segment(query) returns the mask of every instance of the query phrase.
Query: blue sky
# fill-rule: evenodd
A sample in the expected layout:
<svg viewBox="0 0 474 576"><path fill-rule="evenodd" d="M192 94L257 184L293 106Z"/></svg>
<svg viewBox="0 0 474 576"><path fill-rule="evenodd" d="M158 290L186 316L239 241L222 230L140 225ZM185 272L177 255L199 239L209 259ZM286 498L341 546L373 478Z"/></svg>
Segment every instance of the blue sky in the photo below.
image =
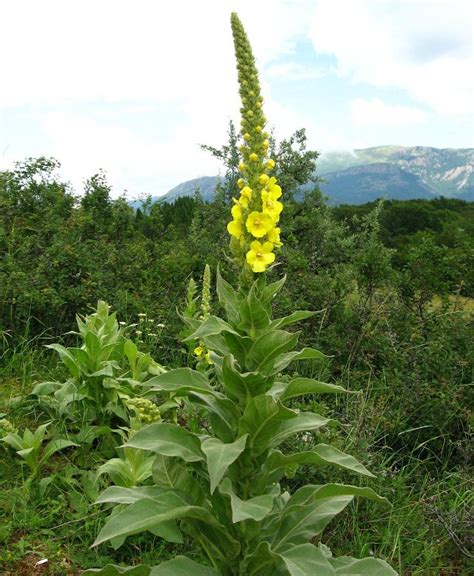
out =
<svg viewBox="0 0 474 576"><path fill-rule="evenodd" d="M218 173L222 168L198 147L200 142L220 146L225 140L229 119L238 120L239 105L229 18L231 10L239 13L254 48L261 79L265 112L279 139L305 126L311 147L322 152L391 144L445 147L474 147L473 93L473 2L469 0L204 0L174 0L173 4L151 0L41 0L20 0L0 3L0 57L3 83L0 92L0 170L29 156L50 155L62 162L61 175L80 194L83 181L101 168L106 171L116 197L125 191L129 196L160 195L184 180Z"/></svg>

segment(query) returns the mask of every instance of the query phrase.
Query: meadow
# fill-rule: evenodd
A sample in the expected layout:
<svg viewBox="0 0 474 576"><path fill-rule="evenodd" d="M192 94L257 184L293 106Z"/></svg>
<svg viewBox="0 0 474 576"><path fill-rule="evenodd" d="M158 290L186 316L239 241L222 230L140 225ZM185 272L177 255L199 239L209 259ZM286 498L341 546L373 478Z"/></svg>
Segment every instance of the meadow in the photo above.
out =
<svg viewBox="0 0 474 576"><path fill-rule="evenodd" d="M228 141L220 150L204 147L223 160L227 175L211 203L203 202L200 194L168 204L145 201L135 210L125 198L113 199L105 174L91 176L79 198L57 175L58 162L49 158L29 159L0 174L0 565L2 575L70 575L96 568L109 575L127 573L109 565L138 566L133 574L185 574L199 565L203 574L311 574L294 570L314 556L338 574L346 574L344 556L369 558L364 574L387 574L383 560L402 576L472 574L472 391L474 267L474 204L443 198L427 201L382 201L361 206L328 207L315 179L313 190L297 201L292 196L317 170L318 153L307 149L304 130L268 147L283 194L282 242L277 261L264 274L248 256L236 291L230 284L238 277L239 247L229 242L226 226L240 177L238 138L231 124ZM261 556L227 563L223 550L209 550L217 529L210 510L224 523L226 497L232 504L232 524L225 536L229 551L266 531L264 523L278 497L266 486L257 487L256 464L288 494L303 494L308 485L326 490L340 505L340 514L330 523L320 518L313 534L293 549L279 548L279 561L262 546ZM206 508L159 500L166 483L211 504ZM278 425L263 433L253 427L265 409L254 398L277 402ZM195 516L165 516L161 523L140 524L151 502ZM301 417L312 424L308 432L298 425L293 435L281 433L281 420ZM270 451L273 468L268 468L266 445L278 431L283 453ZM157 565L173 558L175 570L150 572L138 565ZM280 329L295 322L303 352L290 352L297 336ZM270 352L275 347L306 361L292 364ZM158 432L169 435L167 448L149 448ZM231 404L244 407L236 437ZM254 366L246 374L234 367L239 363ZM244 445L258 434L260 444Z"/></svg>

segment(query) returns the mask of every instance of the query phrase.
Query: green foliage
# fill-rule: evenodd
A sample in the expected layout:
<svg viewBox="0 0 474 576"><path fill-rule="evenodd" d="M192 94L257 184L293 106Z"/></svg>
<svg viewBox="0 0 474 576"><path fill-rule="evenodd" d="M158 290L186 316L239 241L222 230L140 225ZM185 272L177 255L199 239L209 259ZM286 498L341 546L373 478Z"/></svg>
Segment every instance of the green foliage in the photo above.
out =
<svg viewBox="0 0 474 576"><path fill-rule="evenodd" d="M65 347L57 343L46 346L57 352L61 360L69 372L70 378L64 382L42 382L34 387L32 394L40 399L60 418L64 418L76 423L110 427L114 418L128 422L129 416L127 401L135 395L139 382L153 374L161 373L165 370L151 359L149 355L139 352L136 345L124 335L128 329L119 327L115 313L110 314L108 305L100 300L95 312L83 318L77 315L78 332L72 333L78 336L82 343L80 347Z"/></svg>
<svg viewBox="0 0 474 576"><path fill-rule="evenodd" d="M0 441L14 449L18 455L23 459L31 471L30 481L35 477L42 466L57 452L71 446L77 446L77 444L64 438L52 438L44 447L43 444L48 438L48 427L50 423L40 425L33 433L29 428L25 429L22 436L14 432L10 432L0 438Z"/></svg>

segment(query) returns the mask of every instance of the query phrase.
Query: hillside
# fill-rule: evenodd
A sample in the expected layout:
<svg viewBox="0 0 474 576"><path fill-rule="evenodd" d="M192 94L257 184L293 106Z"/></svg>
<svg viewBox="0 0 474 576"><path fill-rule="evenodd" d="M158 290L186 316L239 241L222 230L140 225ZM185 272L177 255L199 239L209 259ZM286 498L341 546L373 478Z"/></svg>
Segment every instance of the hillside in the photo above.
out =
<svg viewBox="0 0 474 576"><path fill-rule="evenodd" d="M381 197L400 200L444 196L470 201L474 200L474 148L460 149L424 147L381 146L371 148L323 153L318 161L317 174L325 179L320 188L328 198L329 203L334 205L343 203L354 204L362 204ZM212 198L216 186L220 179L217 175L193 179L179 184L158 200L172 202L181 196L192 196L198 189L206 202ZM301 193L312 186L308 185L301 188Z"/></svg>

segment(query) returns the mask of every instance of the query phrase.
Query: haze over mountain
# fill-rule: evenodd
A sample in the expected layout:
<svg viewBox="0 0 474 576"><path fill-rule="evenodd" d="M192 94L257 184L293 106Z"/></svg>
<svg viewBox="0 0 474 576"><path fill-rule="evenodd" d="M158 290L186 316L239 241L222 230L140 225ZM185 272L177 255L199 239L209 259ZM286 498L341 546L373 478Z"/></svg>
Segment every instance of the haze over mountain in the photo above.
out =
<svg viewBox="0 0 474 576"><path fill-rule="evenodd" d="M325 179L320 185L321 190L328 198L329 204L362 204L382 197L403 200L424 198L430 199L441 195L470 201L474 201L474 148L455 149L426 147L381 146L371 148L325 153L318 159L316 174ZM222 179L217 176L207 176L183 182L156 200L171 202L182 196L192 196L198 188L204 200L209 201L213 196L216 186ZM300 188L300 194L314 186L309 183Z"/></svg>

